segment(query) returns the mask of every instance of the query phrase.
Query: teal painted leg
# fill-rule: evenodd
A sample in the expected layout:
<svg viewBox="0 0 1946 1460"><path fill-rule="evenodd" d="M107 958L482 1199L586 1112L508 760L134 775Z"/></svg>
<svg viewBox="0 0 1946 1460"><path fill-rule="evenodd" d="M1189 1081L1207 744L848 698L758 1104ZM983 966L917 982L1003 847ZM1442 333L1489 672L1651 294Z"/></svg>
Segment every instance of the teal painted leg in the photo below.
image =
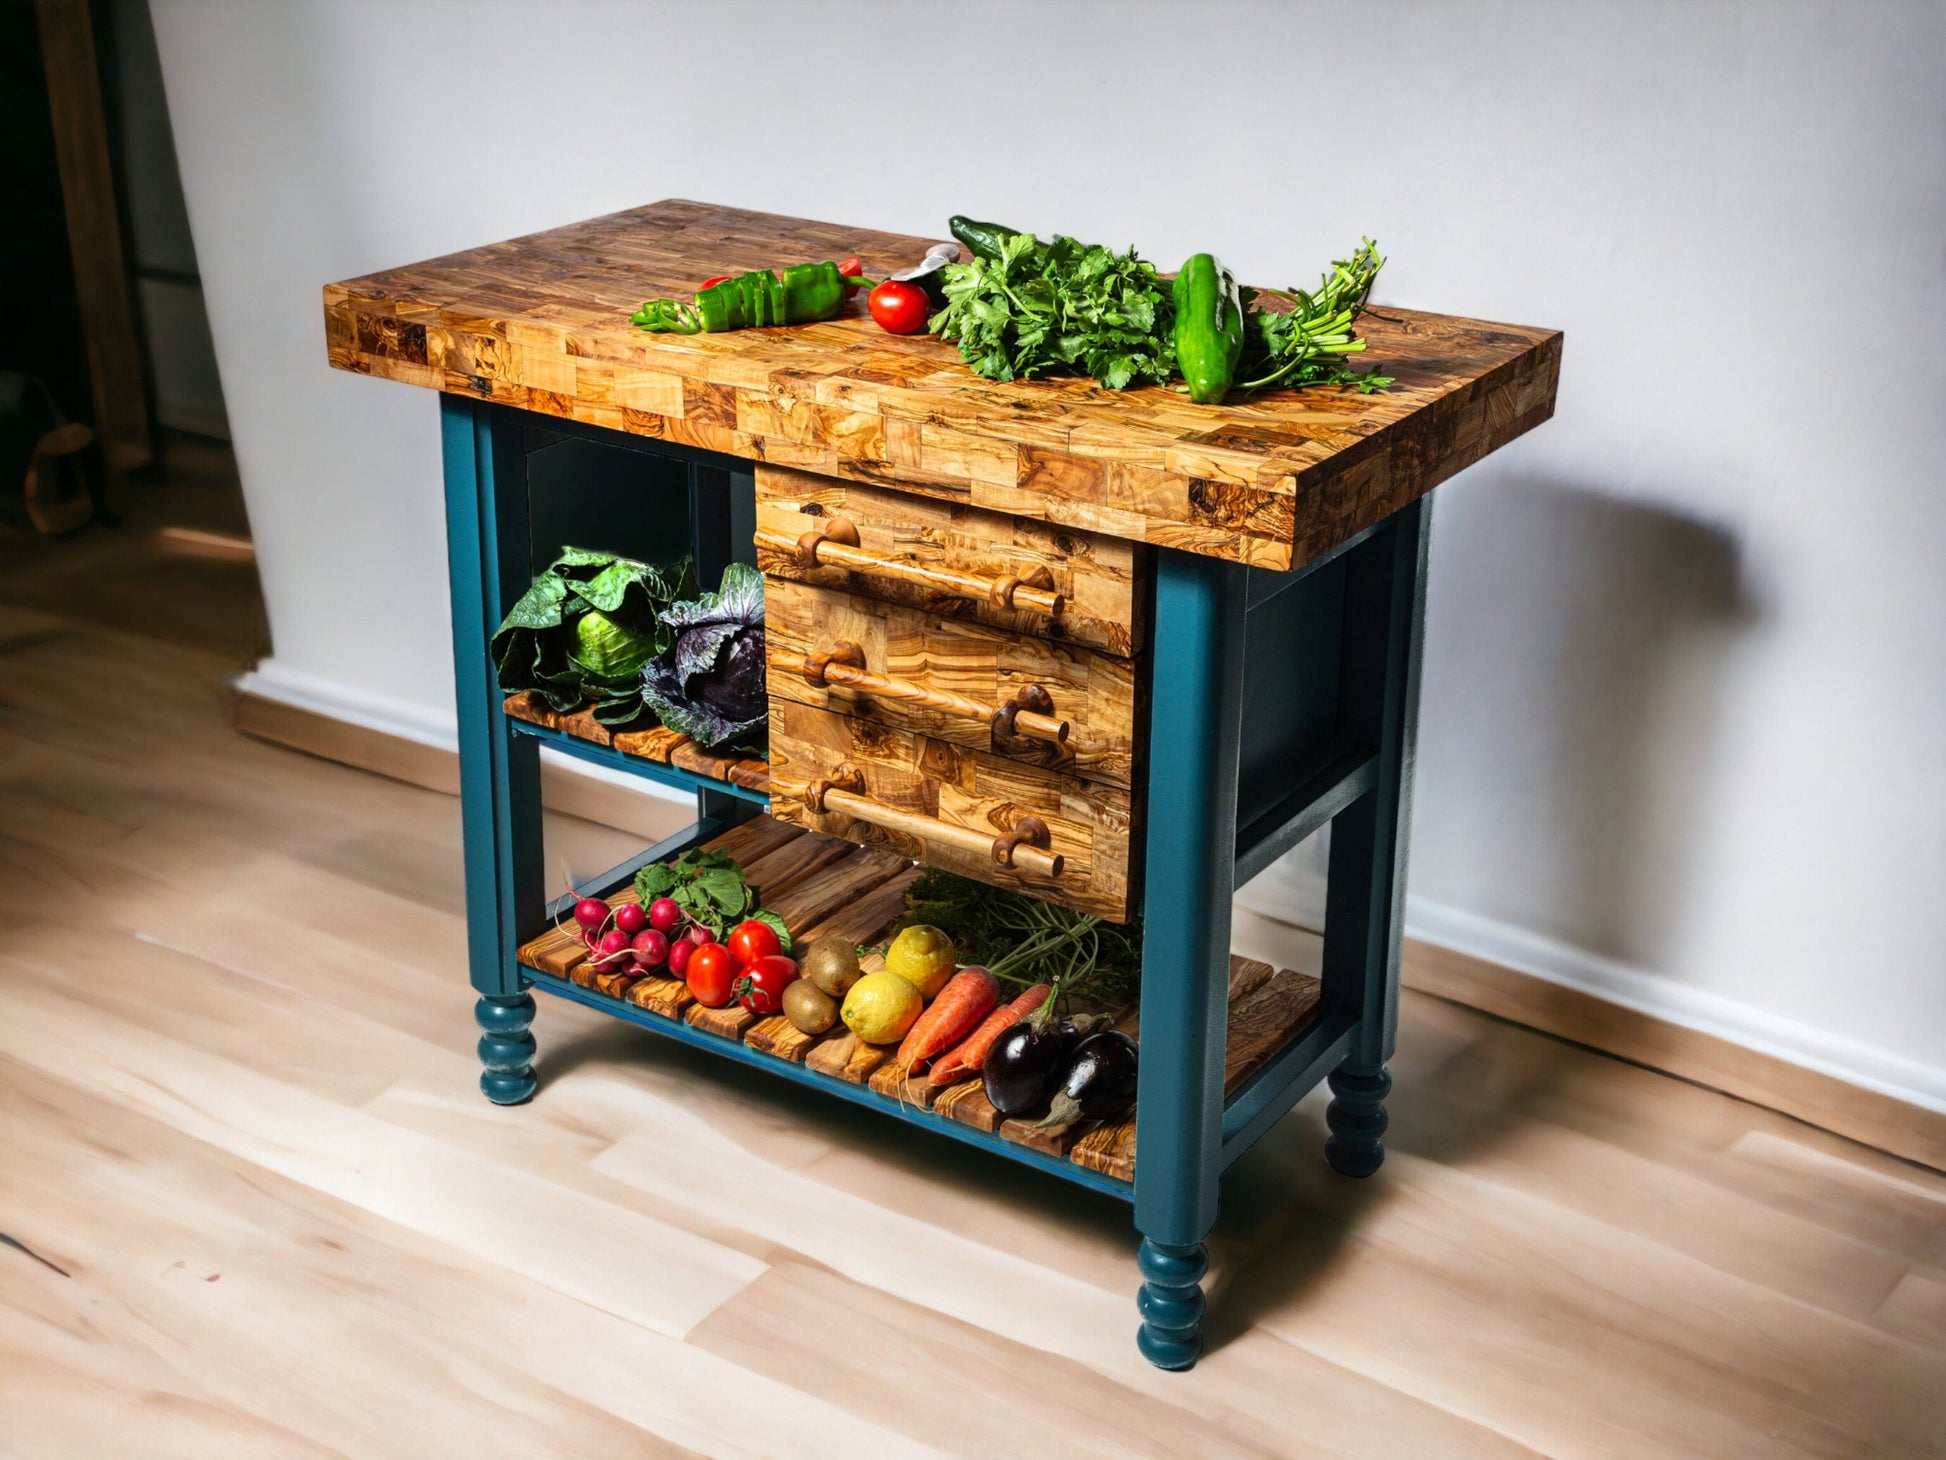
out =
<svg viewBox="0 0 1946 1460"><path fill-rule="evenodd" d="M1231 895L1234 865L1245 596L1243 569L1212 559L1166 550L1159 553L1153 653L1158 680L1151 717L1144 886L1160 893L1146 904L1141 999L1143 1026L1137 1109L1135 1223L1142 1235L1139 1348L1158 1367L1185 1369L1197 1359L1203 1300L1198 1284L1207 1264L1201 1243L1216 1222L1220 1171Z"/></svg>
<svg viewBox="0 0 1946 1460"><path fill-rule="evenodd" d="M1328 1082L1335 1096L1327 1108L1326 1120L1331 1133L1324 1148L1328 1164L1340 1174L1356 1177L1370 1176L1379 1168L1385 1155L1381 1137L1389 1123L1383 1102L1391 1087L1391 1078L1383 1067L1361 1068L1347 1062L1329 1075Z"/></svg>
<svg viewBox="0 0 1946 1460"><path fill-rule="evenodd" d="M1161 1369L1178 1370L1192 1367L1201 1352L1200 1326L1206 1303L1200 1284L1209 1264L1202 1244L1166 1247L1144 1238L1138 1252L1138 1266L1145 1280L1137 1301L1143 1324L1138 1333L1138 1346L1144 1357Z"/></svg>
<svg viewBox="0 0 1946 1460"><path fill-rule="evenodd" d="M523 1103L533 1095L537 1083L531 1067L537 1044L529 1029L536 1009L533 994L524 992L509 996L482 996L475 1005L475 1017L483 1032L477 1047L483 1070L480 1080L481 1091L494 1103L504 1105Z"/></svg>
<svg viewBox="0 0 1946 1460"><path fill-rule="evenodd" d="M492 632L529 582L526 482L517 426L485 404L442 395L441 403L450 568L470 976L481 999L475 1012L485 1033L480 1043L485 1094L503 1104L527 1098L533 1091L531 1021L534 1007L516 962L518 943L544 923L538 745L513 734L502 711L488 647Z"/></svg>
<svg viewBox="0 0 1946 1460"><path fill-rule="evenodd" d="M1347 1176L1370 1176L1383 1162L1390 1078L1384 1067L1396 1047L1399 970L1429 538L1430 499L1423 499L1394 515L1387 549L1353 559L1346 586L1346 622L1361 627L1347 641L1342 708L1379 748L1375 788L1333 820L1322 975L1326 1007L1353 1007L1360 1014L1356 1037L1347 1058L1328 1078L1335 1097L1327 1111L1326 1161Z"/></svg>

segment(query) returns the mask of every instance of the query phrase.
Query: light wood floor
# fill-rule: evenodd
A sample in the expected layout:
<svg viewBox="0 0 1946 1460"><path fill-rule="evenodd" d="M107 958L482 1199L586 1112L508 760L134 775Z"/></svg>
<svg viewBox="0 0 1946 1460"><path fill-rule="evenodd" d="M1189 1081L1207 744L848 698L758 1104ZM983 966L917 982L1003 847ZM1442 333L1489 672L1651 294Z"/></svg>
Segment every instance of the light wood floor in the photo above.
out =
<svg viewBox="0 0 1946 1460"><path fill-rule="evenodd" d="M255 644L249 571L221 563L156 567L133 529L54 548L0 535L0 1230L43 1260L0 1245L0 1453L9 1456L1057 1456L1895 1456L1939 1454L1946 1431L1946 1178L1719 1095L1422 996L1407 997L1387 1167L1365 1184L1334 1177L1322 1164L1320 1104L1310 1100L1235 1170L1214 1248L1213 1350L1191 1375L1158 1375L1133 1350L1134 1239L1125 1208L543 999L541 1093L528 1108L497 1110L478 1097L464 972L456 801L234 736L224 681ZM550 865L591 871L625 851L618 834L559 818L550 825Z"/></svg>

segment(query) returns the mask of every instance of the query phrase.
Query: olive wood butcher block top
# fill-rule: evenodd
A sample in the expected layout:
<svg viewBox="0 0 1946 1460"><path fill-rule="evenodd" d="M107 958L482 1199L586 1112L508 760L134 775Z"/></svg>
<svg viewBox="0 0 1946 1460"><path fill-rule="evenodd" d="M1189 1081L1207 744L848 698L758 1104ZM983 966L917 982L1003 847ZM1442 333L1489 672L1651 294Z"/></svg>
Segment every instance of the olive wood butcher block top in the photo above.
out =
<svg viewBox="0 0 1946 1460"><path fill-rule="evenodd" d="M645 297L687 297L708 276L858 253L872 278L919 261L928 240L680 200L671 200L325 287L329 361L339 367L704 449L912 491L1091 531L1276 568L1294 567L1330 550L1553 413L1561 334L1386 307L1361 317L1369 364L1396 379L1390 390L1369 395L1333 388L1273 392L1244 403L1200 407L1166 386L1113 392L1082 378L996 384L971 373L945 341L882 332L855 298L841 318L820 324L697 336L653 335L632 327L628 315Z"/></svg>

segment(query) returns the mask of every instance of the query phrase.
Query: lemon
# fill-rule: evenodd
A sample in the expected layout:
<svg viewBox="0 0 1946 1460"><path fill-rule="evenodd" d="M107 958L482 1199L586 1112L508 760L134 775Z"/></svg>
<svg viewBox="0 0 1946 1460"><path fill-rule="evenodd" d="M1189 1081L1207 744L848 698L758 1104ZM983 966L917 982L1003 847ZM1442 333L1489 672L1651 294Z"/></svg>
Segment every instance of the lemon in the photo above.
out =
<svg viewBox="0 0 1946 1460"><path fill-rule="evenodd" d="M955 950L951 939L938 928L926 925L915 925L900 932L885 955L885 969L911 983L927 1001L935 997L955 972Z"/></svg>
<svg viewBox="0 0 1946 1460"><path fill-rule="evenodd" d="M907 980L888 971L864 975L846 994L841 1010L842 1021L860 1040L875 1044L895 1043L903 1039L922 1012L923 1000L918 990Z"/></svg>

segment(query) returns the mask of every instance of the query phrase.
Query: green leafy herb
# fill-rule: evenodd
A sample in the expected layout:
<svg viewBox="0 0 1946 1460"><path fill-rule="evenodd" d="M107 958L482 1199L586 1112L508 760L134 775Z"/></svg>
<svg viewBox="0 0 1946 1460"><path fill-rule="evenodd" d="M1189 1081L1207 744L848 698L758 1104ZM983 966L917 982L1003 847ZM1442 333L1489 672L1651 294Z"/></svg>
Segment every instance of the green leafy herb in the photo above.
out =
<svg viewBox="0 0 1946 1460"><path fill-rule="evenodd" d="M1086 374L1110 389L1168 381L1174 373L1171 297L1152 266L1132 252L1121 253L1061 236L1041 245L1031 233L1004 236L999 257L946 266L941 275L948 304L930 320L930 332L958 343L962 358L980 375L1003 381L1055 374Z"/></svg>
<svg viewBox="0 0 1946 1460"><path fill-rule="evenodd" d="M1110 1008L1136 1003L1140 990L1141 921L1117 924L933 868L923 869L906 894L907 910L892 933L923 923L947 932L966 961L982 964L1005 982L1024 988L1043 981L1054 986L1057 997L1078 998Z"/></svg>
<svg viewBox="0 0 1946 1460"><path fill-rule="evenodd" d="M1390 377L1350 369L1343 357L1365 350L1365 341L1353 333L1353 324L1364 307L1383 262L1372 239L1366 237L1350 259L1335 261L1316 291L1242 290L1247 318L1245 357L1239 370L1240 390L1327 384L1351 385L1363 393L1384 389L1393 382ZM1265 295L1283 302L1288 308L1276 310L1255 307Z"/></svg>
<svg viewBox="0 0 1946 1460"><path fill-rule="evenodd" d="M607 725L627 725L647 716L640 677L644 666L673 642L676 633L658 615L679 599L696 595L697 585L690 560L664 568L573 547L565 549L508 613L492 639L491 652L501 688L506 692L535 691L555 710L566 714L593 701L595 718Z"/></svg>
<svg viewBox="0 0 1946 1460"><path fill-rule="evenodd" d="M663 897L672 898L689 918L703 926L719 940L737 923L749 917L764 922L775 931L785 952L791 949L791 937L779 915L757 908L757 895L747 881L739 864L725 852L694 848L667 862L651 864L636 871L634 888L645 906Z"/></svg>

